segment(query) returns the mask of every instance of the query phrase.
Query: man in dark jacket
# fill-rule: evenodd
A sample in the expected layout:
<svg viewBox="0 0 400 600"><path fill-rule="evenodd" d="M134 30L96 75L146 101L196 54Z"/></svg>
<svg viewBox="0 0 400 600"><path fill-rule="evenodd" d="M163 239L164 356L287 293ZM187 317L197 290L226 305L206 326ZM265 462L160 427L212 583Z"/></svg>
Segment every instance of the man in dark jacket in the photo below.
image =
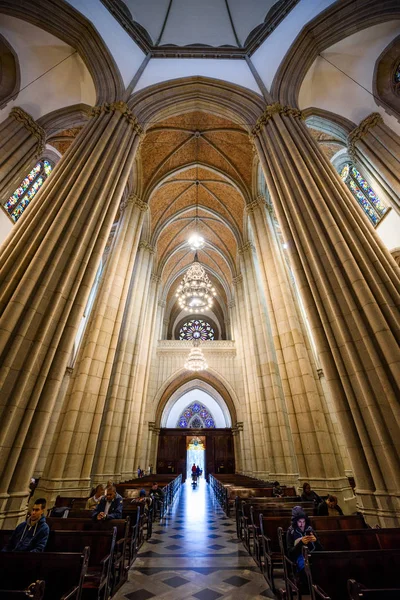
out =
<svg viewBox="0 0 400 600"><path fill-rule="evenodd" d="M96 507L92 514L92 519L96 521L116 519L122 519L122 508L123 504L122 497L118 494L117 494L115 486L111 485L106 487L106 494L100 501Z"/></svg>
<svg viewBox="0 0 400 600"><path fill-rule="evenodd" d="M318 505L317 512L319 516L339 516L344 514L341 508L337 503L337 496L329 495L325 501L323 501Z"/></svg>
<svg viewBox="0 0 400 600"><path fill-rule="evenodd" d="M2 550L4 552L43 552L48 540L49 532L49 527L46 522L44 512L46 505L46 499L40 498L35 501L27 520L16 527L9 541Z"/></svg>

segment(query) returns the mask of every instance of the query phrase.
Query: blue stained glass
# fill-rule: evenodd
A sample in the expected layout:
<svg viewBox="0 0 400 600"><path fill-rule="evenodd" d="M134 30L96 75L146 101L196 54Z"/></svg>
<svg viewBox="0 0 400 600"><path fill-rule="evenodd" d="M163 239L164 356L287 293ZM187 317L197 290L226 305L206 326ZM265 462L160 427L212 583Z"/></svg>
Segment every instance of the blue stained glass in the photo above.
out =
<svg viewBox="0 0 400 600"><path fill-rule="evenodd" d="M361 174L353 167L351 171L353 176L357 181L360 185L363 190L368 193L368 198L373 202L374 206L382 215L386 212L387 208L379 199L371 188L368 184L366 180L362 178Z"/></svg>
<svg viewBox="0 0 400 600"><path fill-rule="evenodd" d="M37 163L35 166L25 178L17 189L4 205L4 207L10 215L14 222L16 222L30 202L42 186L47 177L49 176L53 168L52 164L48 160L44 160Z"/></svg>
<svg viewBox="0 0 400 600"><path fill-rule="evenodd" d="M379 218L374 210L367 201L364 195L360 189L353 180L350 180L349 183L350 188L361 206L374 225L378 224Z"/></svg>
<svg viewBox="0 0 400 600"><path fill-rule="evenodd" d="M205 406L196 402L194 402L186 408L182 413L177 423L177 427L184 428L215 428L215 423L213 417Z"/></svg>
<svg viewBox="0 0 400 600"><path fill-rule="evenodd" d="M183 324L181 328L179 334L179 339L182 340L214 340L214 331L210 324L200 319L193 319Z"/></svg>
<svg viewBox="0 0 400 600"><path fill-rule="evenodd" d="M394 79L395 83L400 83L400 63L399 63L396 70L394 75Z"/></svg>
<svg viewBox="0 0 400 600"><path fill-rule="evenodd" d="M341 177L348 187L374 226L377 226L383 215L387 212L388 208L378 197L357 169L353 166L346 164L343 168L340 174Z"/></svg>

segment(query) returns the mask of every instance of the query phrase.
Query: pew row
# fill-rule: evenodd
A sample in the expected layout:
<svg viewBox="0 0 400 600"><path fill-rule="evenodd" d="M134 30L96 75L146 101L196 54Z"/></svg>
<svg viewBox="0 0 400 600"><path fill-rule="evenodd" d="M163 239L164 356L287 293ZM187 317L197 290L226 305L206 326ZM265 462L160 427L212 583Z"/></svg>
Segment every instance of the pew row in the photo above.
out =
<svg viewBox="0 0 400 600"><path fill-rule="evenodd" d="M1 589L1 598L7 598L6 593L13 591L18 591L22 588L27 588L35 581L45 581L43 600L80 600L83 584L87 571L90 551L87 546L82 552L74 553L65 552L61 553L48 552L38 553L12 552L0 553Z"/></svg>

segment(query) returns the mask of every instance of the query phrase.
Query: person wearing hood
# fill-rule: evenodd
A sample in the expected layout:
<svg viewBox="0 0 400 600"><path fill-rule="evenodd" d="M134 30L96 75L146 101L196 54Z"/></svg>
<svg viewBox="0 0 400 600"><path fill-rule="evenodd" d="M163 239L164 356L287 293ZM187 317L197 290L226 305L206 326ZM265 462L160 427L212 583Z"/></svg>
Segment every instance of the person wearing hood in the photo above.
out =
<svg viewBox="0 0 400 600"><path fill-rule="evenodd" d="M286 537L287 551L289 559L297 564L298 573L301 587L309 589L305 572L305 564L302 550L305 545L310 552L323 550L322 546L318 540L315 532L311 526L308 517L301 506L295 506L292 510L292 516L291 525L287 531Z"/></svg>
<svg viewBox="0 0 400 600"><path fill-rule="evenodd" d="M34 502L30 515L26 521L17 526L7 544L2 550L2 552L43 552L49 536L49 527L44 516L44 512L46 505L46 499L40 498Z"/></svg>

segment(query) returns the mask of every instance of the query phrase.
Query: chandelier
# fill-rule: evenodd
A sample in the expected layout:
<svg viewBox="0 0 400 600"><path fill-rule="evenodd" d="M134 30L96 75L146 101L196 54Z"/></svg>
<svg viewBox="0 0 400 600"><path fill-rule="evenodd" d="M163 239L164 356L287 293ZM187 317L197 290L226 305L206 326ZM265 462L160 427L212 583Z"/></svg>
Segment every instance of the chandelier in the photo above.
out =
<svg viewBox="0 0 400 600"><path fill-rule="evenodd" d="M199 342L197 339L193 344L193 348L191 349L188 357L185 363L184 367L188 370L195 371L206 370L208 367L201 349L199 347Z"/></svg>
<svg viewBox="0 0 400 600"><path fill-rule="evenodd" d="M208 309L212 307L213 303L213 297L216 296L216 291L211 282L204 268L199 262L197 253L196 251L193 263L189 268L177 289L176 295L181 309L185 309L191 311L201 309Z"/></svg>

